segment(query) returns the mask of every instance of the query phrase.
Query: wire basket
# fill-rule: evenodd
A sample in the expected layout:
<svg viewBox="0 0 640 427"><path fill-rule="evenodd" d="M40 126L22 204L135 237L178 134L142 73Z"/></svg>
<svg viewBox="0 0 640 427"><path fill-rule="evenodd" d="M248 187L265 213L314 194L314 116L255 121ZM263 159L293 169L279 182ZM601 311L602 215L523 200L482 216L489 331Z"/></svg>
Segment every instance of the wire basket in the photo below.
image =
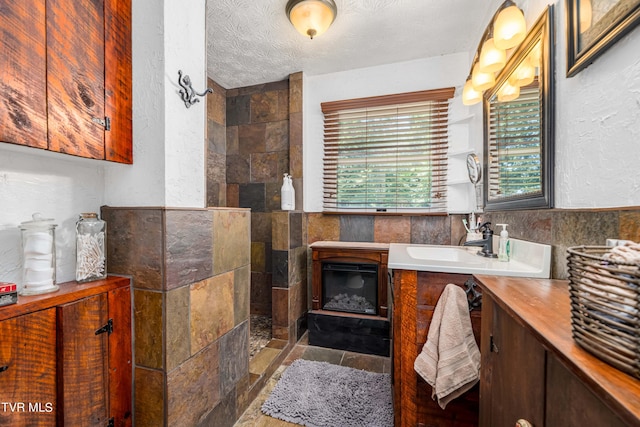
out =
<svg viewBox="0 0 640 427"><path fill-rule="evenodd" d="M572 333L573 337L579 345L602 360L635 377L640 379L640 264L627 263L608 260L603 256L612 248L604 246L578 246L568 248L568 264Z"/></svg>

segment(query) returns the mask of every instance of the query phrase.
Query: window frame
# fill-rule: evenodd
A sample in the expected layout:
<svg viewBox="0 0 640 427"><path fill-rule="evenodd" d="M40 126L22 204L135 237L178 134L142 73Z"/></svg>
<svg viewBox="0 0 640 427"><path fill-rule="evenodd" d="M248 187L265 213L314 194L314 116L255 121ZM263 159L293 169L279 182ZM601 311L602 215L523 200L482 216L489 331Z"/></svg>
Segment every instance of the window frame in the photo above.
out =
<svg viewBox="0 0 640 427"><path fill-rule="evenodd" d="M346 100L320 103L324 119L323 129L325 133L323 139L323 214L356 214L360 213L393 215L400 214L424 215L429 214L447 214L447 155L449 147L449 118L451 101L455 92L455 87L446 88ZM388 107L390 111L396 106L408 105L432 101L435 107L440 108L435 110L434 118L429 120L441 124L429 130L435 130L435 146L437 152L438 166L444 166L435 177L431 175L430 179L435 179L437 183L436 190L443 193L442 201L431 205L431 207L337 207L337 201L331 201L331 194L337 194L338 177L337 172L338 166L328 164L332 159L337 160L339 155L329 156L328 151L335 153L339 138L334 138L336 115L341 112L355 114L360 114L362 118L366 117L366 112L359 113L355 111ZM389 147L397 147L397 139L394 143L390 143ZM331 185L335 185L335 189L326 189ZM329 182L326 177L331 175ZM366 155L361 159L367 159Z"/></svg>

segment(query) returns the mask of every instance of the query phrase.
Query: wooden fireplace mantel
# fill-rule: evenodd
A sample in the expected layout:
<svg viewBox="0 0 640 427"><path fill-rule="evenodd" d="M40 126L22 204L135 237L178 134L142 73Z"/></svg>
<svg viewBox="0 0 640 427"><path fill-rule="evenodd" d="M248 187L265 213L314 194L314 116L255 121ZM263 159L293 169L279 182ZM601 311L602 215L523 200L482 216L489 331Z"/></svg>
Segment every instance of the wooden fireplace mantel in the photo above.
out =
<svg viewBox="0 0 640 427"><path fill-rule="evenodd" d="M312 267L313 271L312 284L312 310L321 310L322 291L321 287L322 281L322 262L366 262L378 264L378 317L387 318L388 314L387 291L387 274L388 254L389 244L383 243L355 242L327 241L319 241L311 244L312 254Z"/></svg>

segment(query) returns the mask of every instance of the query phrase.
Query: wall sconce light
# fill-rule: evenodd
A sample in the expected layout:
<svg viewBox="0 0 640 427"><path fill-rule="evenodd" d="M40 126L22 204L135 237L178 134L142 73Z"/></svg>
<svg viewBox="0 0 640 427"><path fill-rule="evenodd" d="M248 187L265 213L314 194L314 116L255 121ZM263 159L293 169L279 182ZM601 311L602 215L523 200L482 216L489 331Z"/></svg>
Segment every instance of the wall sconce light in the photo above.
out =
<svg viewBox="0 0 640 427"><path fill-rule="evenodd" d="M485 72L492 72L500 71L506 64L506 51L495 46L494 39L490 38L484 42L480 53L479 66L480 71Z"/></svg>
<svg viewBox="0 0 640 427"><path fill-rule="evenodd" d="M494 86L495 82L495 73L499 73L506 64L506 50L515 47L521 43L526 36L526 22L523 13L512 0L505 0L495 13L485 31L481 39L472 62L471 69L463 88L462 101L464 105L472 105L482 101L482 92ZM509 96L513 96L512 90ZM480 96L476 95L479 91Z"/></svg>
<svg viewBox="0 0 640 427"><path fill-rule="evenodd" d="M321 35L331 26L337 14L337 8L334 0L289 0L285 8L287 16L290 21L299 33L312 39Z"/></svg>
<svg viewBox="0 0 640 427"><path fill-rule="evenodd" d="M473 87L471 80L467 80L465 84L463 90L462 99L464 105L472 105L477 103L482 100L482 91L476 91Z"/></svg>
<svg viewBox="0 0 640 427"><path fill-rule="evenodd" d="M511 0L503 4L500 11L493 24L494 42L497 47L504 50L512 48L520 44L526 36L526 23L523 13ZM510 4L505 7L506 3Z"/></svg>

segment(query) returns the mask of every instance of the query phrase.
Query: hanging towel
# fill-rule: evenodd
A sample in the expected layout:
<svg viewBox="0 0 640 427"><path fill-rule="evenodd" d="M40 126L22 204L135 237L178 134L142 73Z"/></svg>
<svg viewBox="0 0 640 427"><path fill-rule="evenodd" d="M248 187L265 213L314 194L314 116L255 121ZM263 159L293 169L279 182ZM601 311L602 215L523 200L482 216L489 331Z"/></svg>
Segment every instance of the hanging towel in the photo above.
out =
<svg viewBox="0 0 640 427"><path fill-rule="evenodd" d="M469 313L469 308L466 294L462 288L453 284L448 284L437 302L429 330L427 341L414 363L414 369L426 382L432 386L432 398L437 401L443 410L449 402L472 388L479 381L480 357L480 352L474 338Z"/></svg>

